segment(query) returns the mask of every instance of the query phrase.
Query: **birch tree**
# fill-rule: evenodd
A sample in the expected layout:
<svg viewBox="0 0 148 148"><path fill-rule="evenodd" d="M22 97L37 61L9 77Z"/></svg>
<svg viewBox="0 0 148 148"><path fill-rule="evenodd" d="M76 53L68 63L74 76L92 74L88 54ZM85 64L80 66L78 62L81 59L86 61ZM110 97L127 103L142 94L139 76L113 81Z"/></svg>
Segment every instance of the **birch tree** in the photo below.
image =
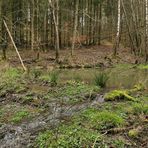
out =
<svg viewBox="0 0 148 148"><path fill-rule="evenodd" d="M76 5L75 12L75 16L74 27L73 36L72 43L71 56L73 56L73 52L75 47L75 43L77 31L78 21L78 12L79 4L79 0L76 0L76 4L74 5Z"/></svg>
<svg viewBox="0 0 148 148"><path fill-rule="evenodd" d="M145 17L146 21L145 20L146 25L145 26L145 50L146 58L146 62L148 62L148 49L147 51L148 45L148 0L145 0L145 9L146 13Z"/></svg>
<svg viewBox="0 0 148 148"><path fill-rule="evenodd" d="M121 21L121 0L118 0L118 15L117 28L116 38L114 48L114 55L118 54L117 53L117 50L119 47L120 31Z"/></svg>

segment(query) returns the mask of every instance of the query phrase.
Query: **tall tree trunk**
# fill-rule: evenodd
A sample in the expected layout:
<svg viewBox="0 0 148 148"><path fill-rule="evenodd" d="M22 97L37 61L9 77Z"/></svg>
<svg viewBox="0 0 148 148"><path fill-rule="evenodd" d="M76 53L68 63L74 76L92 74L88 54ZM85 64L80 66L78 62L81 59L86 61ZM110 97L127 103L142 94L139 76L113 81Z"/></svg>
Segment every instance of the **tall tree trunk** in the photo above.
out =
<svg viewBox="0 0 148 148"><path fill-rule="evenodd" d="M100 0L99 7L99 33L98 31L99 35L99 40L98 38L99 42L98 40L98 45L101 45L101 35L102 21L102 2Z"/></svg>
<svg viewBox="0 0 148 148"><path fill-rule="evenodd" d="M53 19L55 28L56 38L56 47L55 45L56 49L56 62L60 61L59 60L59 52L60 48L59 41L59 0L53 0L56 2L54 2L51 0L49 0L49 3L50 7L52 10Z"/></svg>
<svg viewBox="0 0 148 148"><path fill-rule="evenodd" d="M129 23L128 22L127 13L125 9L125 7L123 1L124 0L121 0L121 4L123 9L123 12L125 16L125 20L127 28L130 41L130 43L132 51L133 52L135 53L134 41L133 41L131 32Z"/></svg>
<svg viewBox="0 0 148 148"><path fill-rule="evenodd" d="M145 28L145 58L146 56L145 61L148 62L148 48L147 50L148 46L148 0L145 0L146 16L145 17L146 21L144 22L146 23Z"/></svg>
<svg viewBox="0 0 148 148"><path fill-rule="evenodd" d="M75 13L74 26L73 37L72 42L71 55L72 56L73 56L73 52L75 47L76 36L77 32L78 20L78 10L79 4L79 0L76 0L76 5L75 3L76 8L75 9Z"/></svg>
<svg viewBox="0 0 148 148"><path fill-rule="evenodd" d="M32 0L31 5L32 5L31 9L32 7L32 11L31 15L32 13L31 18L31 49L34 50L34 15L35 9L34 11L35 7L34 9L35 5L34 0Z"/></svg>
<svg viewBox="0 0 148 148"><path fill-rule="evenodd" d="M116 39L114 47L114 54L116 57L117 51L117 50L119 47L120 34L121 22L121 0L118 0L118 15L117 28Z"/></svg>

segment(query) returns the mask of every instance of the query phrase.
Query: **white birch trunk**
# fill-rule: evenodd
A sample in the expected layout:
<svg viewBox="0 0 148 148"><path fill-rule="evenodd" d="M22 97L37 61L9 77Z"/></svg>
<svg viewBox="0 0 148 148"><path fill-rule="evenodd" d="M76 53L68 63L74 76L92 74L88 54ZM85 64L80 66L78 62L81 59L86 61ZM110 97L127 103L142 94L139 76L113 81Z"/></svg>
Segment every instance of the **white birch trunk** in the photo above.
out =
<svg viewBox="0 0 148 148"><path fill-rule="evenodd" d="M148 49L147 51L148 45L148 0L145 0L146 16L145 15L146 22L145 20L146 23L145 28L146 26L145 31L145 48L146 60L147 63L148 59Z"/></svg>
<svg viewBox="0 0 148 148"><path fill-rule="evenodd" d="M73 52L75 47L76 36L78 23L78 12L79 2L80 1L76 0L76 4L75 15L74 28L73 34L72 47L71 52L71 56L73 56Z"/></svg>
<svg viewBox="0 0 148 148"><path fill-rule="evenodd" d="M114 51L114 55L118 54L117 53L117 49L119 46L120 30L121 26L120 28L121 24L121 0L118 0L118 16L117 27L117 31L115 44Z"/></svg>

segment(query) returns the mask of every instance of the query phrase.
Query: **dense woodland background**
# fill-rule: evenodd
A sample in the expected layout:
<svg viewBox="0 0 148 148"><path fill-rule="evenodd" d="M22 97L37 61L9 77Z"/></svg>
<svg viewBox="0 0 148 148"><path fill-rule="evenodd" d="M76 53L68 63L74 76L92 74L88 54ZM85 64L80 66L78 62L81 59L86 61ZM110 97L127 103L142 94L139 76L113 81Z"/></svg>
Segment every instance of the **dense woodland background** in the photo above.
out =
<svg viewBox="0 0 148 148"><path fill-rule="evenodd" d="M145 56L147 61L147 40L148 28L147 0L0 0L0 40L3 53L5 53L5 49L11 47L12 45L5 27L3 21L5 20L16 44L17 48L28 49L43 50L51 48L55 48L57 52L56 53L57 59L59 50L68 47L73 50L77 44L77 46L99 45L104 42L110 42L113 46L114 51L118 46L118 38L122 48L126 47L130 47L132 53ZM73 51L70 52L73 54Z"/></svg>

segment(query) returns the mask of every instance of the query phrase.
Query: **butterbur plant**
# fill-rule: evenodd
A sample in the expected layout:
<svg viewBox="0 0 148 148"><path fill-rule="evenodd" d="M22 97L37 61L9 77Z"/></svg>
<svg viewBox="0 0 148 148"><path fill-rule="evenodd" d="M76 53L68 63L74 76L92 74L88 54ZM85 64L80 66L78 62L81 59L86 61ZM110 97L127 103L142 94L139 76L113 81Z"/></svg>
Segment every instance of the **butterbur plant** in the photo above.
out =
<svg viewBox="0 0 148 148"><path fill-rule="evenodd" d="M94 78L95 85L98 86L102 88L106 87L106 84L109 78L109 77L106 73L102 72L103 73L96 74Z"/></svg>

